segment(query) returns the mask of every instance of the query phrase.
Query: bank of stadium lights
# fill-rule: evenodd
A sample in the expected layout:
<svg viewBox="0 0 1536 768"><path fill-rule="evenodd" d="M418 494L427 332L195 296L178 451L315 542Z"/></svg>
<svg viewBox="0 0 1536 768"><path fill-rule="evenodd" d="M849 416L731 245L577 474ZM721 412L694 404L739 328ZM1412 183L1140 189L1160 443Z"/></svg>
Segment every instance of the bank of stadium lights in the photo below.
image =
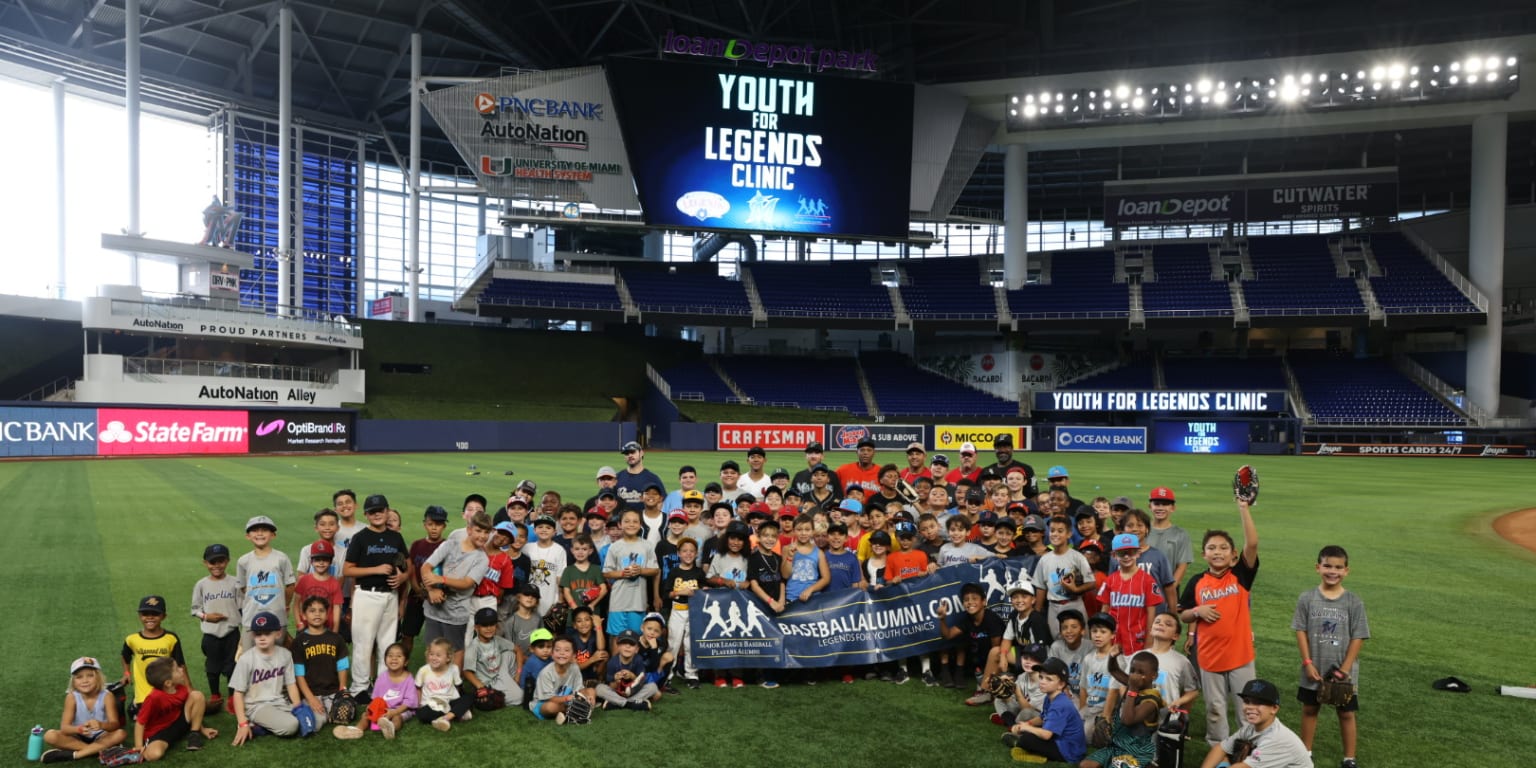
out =
<svg viewBox="0 0 1536 768"><path fill-rule="evenodd" d="M1362 68L1288 72L1264 76L1204 77L1194 82L1141 84L1122 82L1068 91L1048 89L1012 96L1008 105L1009 129L1109 122L1132 122L1305 111L1321 111L1391 105L1506 98L1518 90L1518 57L1511 56L1476 55L1453 61L1429 64L1395 60L1376 62Z"/></svg>

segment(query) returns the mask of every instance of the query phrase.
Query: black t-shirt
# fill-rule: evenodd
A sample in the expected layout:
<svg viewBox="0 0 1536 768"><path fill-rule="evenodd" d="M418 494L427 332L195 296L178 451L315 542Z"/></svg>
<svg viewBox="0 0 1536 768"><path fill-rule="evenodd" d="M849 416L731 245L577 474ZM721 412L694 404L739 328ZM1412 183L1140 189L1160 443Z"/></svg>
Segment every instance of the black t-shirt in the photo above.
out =
<svg viewBox="0 0 1536 768"><path fill-rule="evenodd" d="M387 530L375 531L370 528L366 528L354 535L347 549L346 562L362 568L369 568L385 564L394 564L401 553L407 552L407 545L399 532ZM375 591L386 591L390 589L388 583L389 575L373 574L357 578L356 582L358 586Z"/></svg>
<svg viewBox="0 0 1536 768"><path fill-rule="evenodd" d="M811 469L801 469L792 479L790 487L798 491L803 498L808 498L814 488ZM830 472L826 488L831 492L832 498L841 501L841 490L838 486L838 475L834 472Z"/></svg>
<svg viewBox="0 0 1536 768"><path fill-rule="evenodd" d="M662 487L662 495L666 496L666 489L659 476L647 469L634 474L626 468L618 471L617 483L615 489L620 501L620 509L641 511L644 507L641 497L646 487L653 483Z"/></svg>
<svg viewBox="0 0 1536 768"><path fill-rule="evenodd" d="M691 585L696 590L701 590L707 585L705 572L696 562L693 567L687 568L679 566L672 569L662 583L661 590L665 610L669 615L675 603L687 604L688 598L672 598L672 592L684 585Z"/></svg>
<svg viewBox="0 0 1536 768"><path fill-rule="evenodd" d="M752 552L748 559L748 580L757 583L771 599L780 599L783 595L784 580L782 574L782 556L771 553L766 554L760 550Z"/></svg>
<svg viewBox="0 0 1536 768"><path fill-rule="evenodd" d="M991 470L1000 478L1004 477L1008 469L1015 467L1022 467L1025 471L1027 479L1024 491L1025 495L1031 498L1038 495L1035 472L1031 466L1012 457L1008 463L993 463L982 470Z"/></svg>
<svg viewBox="0 0 1536 768"><path fill-rule="evenodd" d="M990 610L983 609L979 620L968 613L964 613L952 625L962 633L962 641L973 651L975 659L979 662L985 659L985 654L991 648L994 640L1001 641L1005 627L1003 620Z"/></svg>
<svg viewBox="0 0 1536 768"><path fill-rule="evenodd" d="M348 656L348 647L340 634L328 631L315 635L305 630L299 632L294 638L290 647L296 668L296 674L305 679L312 693L318 696L328 696L339 692L340 686L337 665L339 660Z"/></svg>

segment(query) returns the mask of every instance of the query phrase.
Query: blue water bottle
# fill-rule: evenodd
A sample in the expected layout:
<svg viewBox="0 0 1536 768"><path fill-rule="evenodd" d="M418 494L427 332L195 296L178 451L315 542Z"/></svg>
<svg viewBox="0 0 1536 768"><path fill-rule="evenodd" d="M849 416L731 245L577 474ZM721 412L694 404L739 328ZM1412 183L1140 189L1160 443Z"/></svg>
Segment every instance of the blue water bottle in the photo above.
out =
<svg viewBox="0 0 1536 768"><path fill-rule="evenodd" d="M28 742L27 755L27 761L36 761L40 760L45 747L44 736L44 729L41 725L37 725L31 730Z"/></svg>

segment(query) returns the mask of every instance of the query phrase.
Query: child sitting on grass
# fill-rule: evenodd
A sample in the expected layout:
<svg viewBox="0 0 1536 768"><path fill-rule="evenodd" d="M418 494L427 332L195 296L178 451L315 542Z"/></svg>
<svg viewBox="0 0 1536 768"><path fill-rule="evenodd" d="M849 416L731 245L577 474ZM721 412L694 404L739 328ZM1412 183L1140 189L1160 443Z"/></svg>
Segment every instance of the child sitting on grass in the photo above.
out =
<svg viewBox="0 0 1536 768"><path fill-rule="evenodd" d="M646 681L644 661L638 656L639 636L632 630L624 630L615 639L616 655L607 661L602 677L603 681L596 688L596 694L602 701L603 709L626 709L638 711L651 711L651 697L658 695L657 685Z"/></svg>
<svg viewBox="0 0 1536 768"><path fill-rule="evenodd" d="M458 686L462 683L459 667L452 662L455 652L453 641L448 637L437 637L429 644L426 655L427 663L419 669L415 677L415 682L420 691L420 707L435 716L430 722L433 728L442 732L450 731L454 720L465 721L472 719L471 700L459 694Z"/></svg>
<svg viewBox="0 0 1536 768"><path fill-rule="evenodd" d="M1126 687L1123 700L1114 710L1112 720L1113 729L1109 744L1091 754L1080 763L1080 768L1099 768L1112 765L1146 765L1151 763L1156 755L1155 741L1160 711L1164 704L1160 691L1155 684L1159 671L1159 661L1153 653L1142 650L1132 658L1129 672L1122 671L1113 655L1109 661L1109 673ZM1127 756L1134 758L1134 762L1123 759Z"/></svg>
<svg viewBox="0 0 1536 768"><path fill-rule="evenodd" d="M202 693L191 689L187 682L186 667L168 656L152 661L145 669L143 680L148 693L137 712L134 733L135 749L145 762L158 761L179 740L187 738L187 751L200 750L207 741L217 737L219 731L202 726L206 701Z"/></svg>
<svg viewBox="0 0 1536 768"><path fill-rule="evenodd" d="M95 658L82 657L75 660L70 666L71 682L67 690L60 727L44 734L44 742L52 748L42 754L42 762L61 762L89 757L122 743L127 735L118 716L117 703L113 694L104 688L104 680L99 663Z"/></svg>
<svg viewBox="0 0 1536 768"><path fill-rule="evenodd" d="M1018 721L1002 738L1004 745L1010 748L1013 759L1020 762L1043 763L1051 761L1075 764L1084 757L1086 746L1081 717L1067 689L1069 673L1066 664L1059 659L1049 658L1037 668L1038 684L1046 699L1039 725L1031 721Z"/></svg>

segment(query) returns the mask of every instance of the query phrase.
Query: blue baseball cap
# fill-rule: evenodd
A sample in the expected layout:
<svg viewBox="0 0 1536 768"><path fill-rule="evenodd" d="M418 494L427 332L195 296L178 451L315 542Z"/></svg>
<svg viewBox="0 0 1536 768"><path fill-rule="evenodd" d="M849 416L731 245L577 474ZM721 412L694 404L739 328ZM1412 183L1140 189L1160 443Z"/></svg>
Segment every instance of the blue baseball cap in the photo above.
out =
<svg viewBox="0 0 1536 768"><path fill-rule="evenodd" d="M1124 550L1139 550L1140 544L1137 535L1125 533L1114 537L1112 541L1112 549L1116 552Z"/></svg>
<svg viewBox="0 0 1536 768"><path fill-rule="evenodd" d="M1061 465L1056 465L1049 468L1047 475L1048 479L1060 477L1069 477L1069 473L1065 467Z"/></svg>
<svg viewBox="0 0 1536 768"><path fill-rule="evenodd" d="M252 619L250 625L250 631L255 632L267 632L280 631L282 628L282 623L278 616L270 612L264 611L256 614Z"/></svg>

